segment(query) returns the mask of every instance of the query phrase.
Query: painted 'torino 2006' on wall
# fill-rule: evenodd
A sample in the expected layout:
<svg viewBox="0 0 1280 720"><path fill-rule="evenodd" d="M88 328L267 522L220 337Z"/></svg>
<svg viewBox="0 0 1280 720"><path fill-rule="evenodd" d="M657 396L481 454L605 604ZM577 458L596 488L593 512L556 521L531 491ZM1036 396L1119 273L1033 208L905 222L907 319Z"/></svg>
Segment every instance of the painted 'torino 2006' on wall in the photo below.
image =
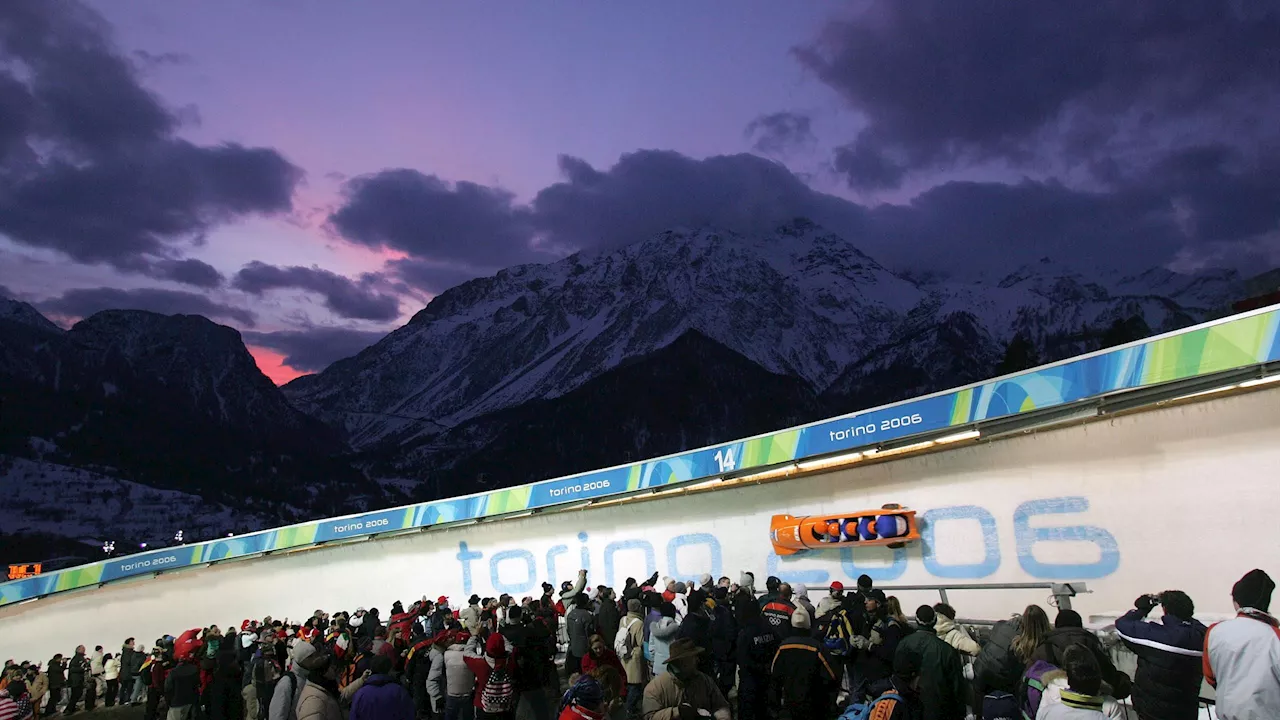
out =
<svg viewBox="0 0 1280 720"><path fill-rule="evenodd" d="M976 385L740 441L721 444L653 460L469 496L290 526L237 537L172 548L53 572L0 584L0 605L138 575L358 537L466 521L570 504L842 452L890 441L1079 401L1106 394L1280 360L1280 309L1273 307Z"/></svg>

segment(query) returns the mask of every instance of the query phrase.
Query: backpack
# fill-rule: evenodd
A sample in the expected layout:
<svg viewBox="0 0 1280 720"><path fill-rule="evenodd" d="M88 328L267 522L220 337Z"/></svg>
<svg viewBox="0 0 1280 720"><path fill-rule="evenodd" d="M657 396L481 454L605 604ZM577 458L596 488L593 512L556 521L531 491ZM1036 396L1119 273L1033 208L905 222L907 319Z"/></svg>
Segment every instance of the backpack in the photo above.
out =
<svg viewBox="0 0 1280 720"><path fill-rule="evenodd" d="M285 679L287 678L291 687L290 696L285 716L283 719L271 718L271 720L297 720L297 707L302 689L305 685L305 680L300 682L298 677L291 671L283 673L277 680L273 691L273 695L280 690Z"/></svg>
<svg viewBox="0 0 1280 720"><path fill-rule="evenodd" d="M517 699L511 675L505 667L493 667L490 672L481 694L481 709L486 713L494 714L505 713L514 711Z"/></svg>
<svg viewBox="0 0 1280 720"><path fill-rule="evenodd" d="M982 717L986 720L1018 720L1020 713L1016 698L1008 693L1001 691L993 691L985 696L982 701Z"/></svg>
<svg viewBox="0 0 1280 720"><path fill-rule="evenodd" d="M852 649L851 639L855 633L847 612L844 608L837 608L828 615L828 621L823 637L823 643L829 653L838 657L846 656Z"/></svg>
<svg viewBox="0 0 1280 720"><path fill-rule="evenodd" d="M630 618L628 623L620 627L616 633L613 642L614 651L620 659L626 660L630 658L636 648L631 643L630 631L641 620L634 618Z"/></svg>
<svg viewBox="0 0 1280 720"><path fill-rule="evenodd" d="M358 678L363 671L359 666L363 660L367 657L367 652L359 651L343 669L339 681L339 689L344 689Z"/></svg>
<svg viewBox="0 0 1280 720"><path fill-rule="evenodd" d="M1043 679L1044 675L1059 669L1055 666L1042 660L1036 660L1028 668L1022 678L1020 690L1023 720L1034 720L1038 710L1046 684Z"/></svg>
<svg viewBox="0 0 1280 720"><path fill-rule="evenodd" d="M884 693L869 703L856 703L851 705L839 716L838 720L890 720L898 703L903 702L903 697L890 691Z"/></svg>

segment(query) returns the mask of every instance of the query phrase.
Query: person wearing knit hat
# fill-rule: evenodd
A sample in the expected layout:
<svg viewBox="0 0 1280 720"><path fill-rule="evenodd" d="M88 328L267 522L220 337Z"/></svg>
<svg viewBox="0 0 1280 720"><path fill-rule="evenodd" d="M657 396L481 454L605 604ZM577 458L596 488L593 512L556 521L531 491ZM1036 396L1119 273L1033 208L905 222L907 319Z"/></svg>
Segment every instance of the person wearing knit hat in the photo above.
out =
<svg viewBox="0 0 1280 720"><path fill-rule="evenodd" d="M895 652L893 666L894 674L915 682L918 688L917 696L923 710L922 718L964 718L966 713L965 696L963 684L963 665L958 652L953 647L937 636L935 629L937 614L930 605L921 605L916 609L915 618L918 629L902 638Z"/></svg>
<svg viewBox="0 0 1280 720"><path fill-rule="evenodd" d="M1280 668L1280 622L1268 612L1275 583L1265 571L1254 569L1245 574L1232 588L1232 599L1238 613L1236 618L1215 624L1206 632L1203 665L1204 678L1216 689L1216 715L1221 718L1280 718L1280 680L1275 669Z"/></svg>
<svg viewBox="0 0 1280 720"><path fill-rule="evenodd" d="M781 703L793 718L828 718L834 716L836 696L840 689L839 663L831 656L820 639L811 636L811 618L807 610L801 607L795 609L789 619L788 636L782 640L772 664L772 682L779 691Z"/></svg>

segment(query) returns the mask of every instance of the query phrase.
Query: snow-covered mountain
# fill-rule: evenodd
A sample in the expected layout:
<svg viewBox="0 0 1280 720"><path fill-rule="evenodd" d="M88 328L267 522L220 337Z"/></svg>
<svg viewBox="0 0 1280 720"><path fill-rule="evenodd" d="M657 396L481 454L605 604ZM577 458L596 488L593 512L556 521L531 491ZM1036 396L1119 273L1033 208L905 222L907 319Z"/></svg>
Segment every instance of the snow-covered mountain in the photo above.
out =
<svg viewBox="0 0 1280 720"><path fill-rule="evenodd" d="M519 266L461 285L438 296L406 325L360 354L285 386L285 393L300 409L345 429L354 447L370 448L438 434L482 415L537 399L557 398L614 367L661 349L691 329L774 373L798 378L820 393L840 378L844 387L856 387L858 367L885 366L880 352L905 352L904 339L925 337L961 312L971 318L972 332L990 340L973 351L974 362L982 362L1020 332L1040 343L1138 316L1155 332L1196 322L1213 292L1226 297L1227 277L1211 293L1200 279L1168 273L1120 280L1089 279L1049 261L1032 264L992 284L916 281L893 273L846 240L800 218L766 234L743 236L711 229L669 231L617 250L572 256L552 264ZM1190 308L1154 292L1158 285L1199 303Z"/></svg>
<svg viewBox="0 0 1280 720"><path fill-rule="evenodd" d="M106 311L90 316L65 332L28 308L0 315L0 398L4 416L0 428L0 454L93 469L110 476L262 510L263 514L284 518L359 501L367 484L375 494L381 494L334 454L343 447L335 431L296 410L258 369L235 330L196 316L168 316L140 311ZM337 498L325 492L330 488L342 490Z"/></svg>

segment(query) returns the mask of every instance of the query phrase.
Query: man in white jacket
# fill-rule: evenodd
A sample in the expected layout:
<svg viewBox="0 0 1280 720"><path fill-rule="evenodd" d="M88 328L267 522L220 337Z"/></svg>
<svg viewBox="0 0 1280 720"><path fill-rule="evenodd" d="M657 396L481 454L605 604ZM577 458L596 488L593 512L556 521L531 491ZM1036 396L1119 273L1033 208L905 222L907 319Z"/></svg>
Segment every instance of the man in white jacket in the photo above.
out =
<svg viewBox="0 0 1280 720"><path fill-rule="evenodd" d="M1205 651L1203 655L1204 677L1216 690L1216 715L1223 720L1256 720L1280 718L1280 624L1268 611L1275 584L1265 571L1255 569L1243 576L1232 589L1233 603L1238 613L1238 617L1211 626L1205 636Z"/></svg>

